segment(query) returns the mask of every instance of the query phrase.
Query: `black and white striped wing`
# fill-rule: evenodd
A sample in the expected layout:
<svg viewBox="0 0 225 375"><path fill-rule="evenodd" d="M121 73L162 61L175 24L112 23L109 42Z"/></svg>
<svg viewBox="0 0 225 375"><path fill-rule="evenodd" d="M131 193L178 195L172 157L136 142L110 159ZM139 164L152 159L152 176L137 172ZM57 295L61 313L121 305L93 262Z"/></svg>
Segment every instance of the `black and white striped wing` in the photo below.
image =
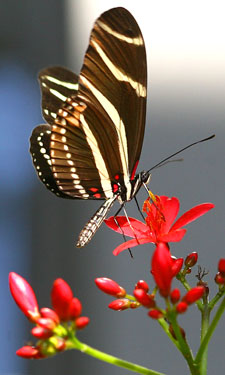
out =
<svg viewBox="0 0 225 375"><path fill-rule="evenodd" d="M60 191L53 175L52 168L52 164L50 154L50 150L51 132L52 128L49 124L54 124L58 111L64 104L68 96L76 95L78 90L78 79L77 75L66 69L61 67L51 67L42 70L39 74L39 79L42 96L42 110L43 116L48 123L48 124L40 125L34 129L30 138L30 150L34 166L40 179L47 188L53 193L62 198L72 198L72 197Z"/></svg>
<svg viewBox="0 0 225 375"><path fill-rule="evenodd" d="M102 14L96 21L92 30L89 44L79 78L78 94L67 99L66 103L59 112L52 128L50 150L52 168L57 185L62 192L76 198L91 199L110 199L117 193L121 193L122 200L129 200L131 196L131 188L130 178L140 156L145 126L146 96L146 82L147 78L145 46L141 32L133 16L123 8L114 8Z"/></svg>

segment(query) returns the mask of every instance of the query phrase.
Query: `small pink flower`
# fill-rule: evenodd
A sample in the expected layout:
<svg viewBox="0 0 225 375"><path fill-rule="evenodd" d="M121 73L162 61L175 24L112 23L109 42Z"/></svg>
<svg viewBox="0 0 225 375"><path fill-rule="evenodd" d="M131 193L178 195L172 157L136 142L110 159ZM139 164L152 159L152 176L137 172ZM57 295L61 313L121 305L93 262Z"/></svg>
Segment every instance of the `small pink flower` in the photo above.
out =
<svg viewBox="0 0 225 375"><path fill-rule="evenodd" d="M40 315L37 300L34 292L32 288L29 284L24 278L17 274L13 272L10 272L9 277L9 284L11 293L14 299L18 306L29 320L33 322L36 322L39 317L40 319Z"/></svg>
<svg viewBox="0 0 225 375"><path fill-rule="evenodd" d="M210 203L201 204L194 207L185 213L173 224L173 223L177 216L179 209L179 200L174 197L170 198L166 196L155 196L156 200L152 203L149 198L144 202L143 211L148 215L145 219L145 223L142 222L133 218L129 218L129 223L126 217L120 216L116 216L116 222L113 216L105 220L106 225L110 228L119 233L122 233L126 236L134 238L126 242L117 247L113 252L114 255L117 255L124 250L138 245L147 243L172 242L177 242L182 240L187 230L183 228L183 227L204 214L214 207L214 205Z"/></svg>

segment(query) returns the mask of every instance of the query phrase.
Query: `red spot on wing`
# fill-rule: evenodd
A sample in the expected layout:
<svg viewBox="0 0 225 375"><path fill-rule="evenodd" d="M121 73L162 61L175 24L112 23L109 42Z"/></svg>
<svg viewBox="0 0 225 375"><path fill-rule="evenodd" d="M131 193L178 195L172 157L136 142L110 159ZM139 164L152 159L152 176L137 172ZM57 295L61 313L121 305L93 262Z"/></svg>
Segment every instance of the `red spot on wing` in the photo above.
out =
<svg viewBox="0 0 225 375"><path fill-rule="evenodd" d="M118 173L116 176L115 174L115 179L118 180L119 180L120 177Z"/></svg>
<svg viewBox="0 0 225 375"><path fill-rule="evenodd" d="M93 195L95 198L101 198L101 194L97 193Z"/></svg>
<svg viewBox="0 0 225 375"><path fill-rule="evenodd" d="M130 180L132 181L135 177L136 172L139 161L140 160L137 160L134 167L132 172L131 175Z"/></svg>
<svg viewBox="0 0 225 375"><path fill-rule="evenodd" d="M93 192L97 192L98 190L98 188L97 188L91 187L93 188L88 189Z"/></svg>
<svg viewBox="0 0 225 375"><path fill-rule="evenodd" d="M119 189L117 184L113 184L113 191L115 194L118 190Z"/></svg>

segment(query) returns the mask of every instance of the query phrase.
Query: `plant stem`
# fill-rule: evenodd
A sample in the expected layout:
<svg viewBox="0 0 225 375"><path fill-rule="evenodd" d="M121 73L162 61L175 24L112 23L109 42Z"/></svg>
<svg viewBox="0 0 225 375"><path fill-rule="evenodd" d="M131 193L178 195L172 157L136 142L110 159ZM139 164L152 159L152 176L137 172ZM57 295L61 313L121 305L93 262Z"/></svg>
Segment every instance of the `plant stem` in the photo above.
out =
<svg viewBox="0 0 225 375"><path fill-rule="evenodd" d="M192 375L198 375L199 373L198 367L196 365L191 351L187 342L183 337L179 326L176 319L176 315L173 311L169 314L169 318L171 323L176 337L179 344L180 350L187 362Z"/></svg>
<svg viewBox="0 0 225 375"><path fill-rule="evenodd" d="M204 305L204 309L202 311L202 315L201 334L201 345L207 333L209 327L210 309L209 309L207 301L206 301ZM204 350L202 352L200 364L200 374L202 375L206 375L207 373L207 368L208 350L208 342L206 346L205 344Z"/></svg>
<svg viewBox="0 0 225 375"><path fill-rule="evenodd" d="M196 364L200 363L202 360L202 358L207 347L210 339L221 317L225 309L225 298L224 298L215 315L204 337L202 337L202 341L199 349L195 359ZM203 373L202 373L200 374L205 374Z"/></svg>
<svg viewBox="0 0 225 375"><path fill-rule="evenodd" d="M79 350L84 353L100 360L111 364L117 366L125 368L131 371L139 373L145 375L164 375L164 374L147 368L121 359L98 350L91 347L81 342L75 337L70 337L70 340L68 340L67 345L67 349L75 349Z"/></svg>

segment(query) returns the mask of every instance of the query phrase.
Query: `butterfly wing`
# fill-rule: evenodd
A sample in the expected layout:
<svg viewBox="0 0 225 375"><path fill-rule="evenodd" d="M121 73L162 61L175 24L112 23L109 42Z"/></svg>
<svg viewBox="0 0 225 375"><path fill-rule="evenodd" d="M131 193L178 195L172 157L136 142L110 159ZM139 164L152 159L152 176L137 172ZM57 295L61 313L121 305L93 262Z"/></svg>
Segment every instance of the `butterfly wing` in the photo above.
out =
<svg viewBox="0 0 225 375"><path fill-rule="evenodd" d="M78 94L67 99L66 105L59 112L52 129L50 148L50 153L54 174L58 187L66 194L86 199L94 198L99 199L110 199L120 190L123 200L129 200L131 195L131 188L130 178L133 170L140 156L143 139L145 123L146 93L146 82L147 78L145 46L141 32L133 16L123 8L114 8L102 14L95 23L91 33L89 46L86 52L79 79Z"/></svg>

